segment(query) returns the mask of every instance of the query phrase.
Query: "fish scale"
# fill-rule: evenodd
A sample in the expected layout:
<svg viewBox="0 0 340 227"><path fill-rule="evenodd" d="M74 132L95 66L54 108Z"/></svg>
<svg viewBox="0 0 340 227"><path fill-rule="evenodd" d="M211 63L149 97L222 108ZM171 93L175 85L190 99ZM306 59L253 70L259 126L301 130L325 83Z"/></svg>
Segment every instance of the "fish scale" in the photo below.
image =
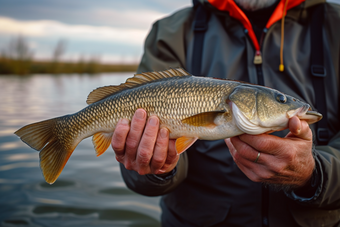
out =
<svg viewBox="0 0 340 227"><path fill-rule="evenodd" d="M279 130L287 126L290 117L295 116L313 123L321 119L322 115L316 112L308 111L309 105L273 89L236 81L197 77L191 75L181 68L163 71L137 74L122 84L102 87L91 92L87 99L88 106L76 113L47 120L27 125L15 132L22 140L34 149L40 151L40 165L46 181L52 184L59 176L70 156L78 144L84 139L91 136L97 156L101 155L110 145L113 132L119 120L123 118L131 120L136 110L142 107L147 113L148 117L155 115L160 119L160 127L168 128L171 138L176 140L176 149L179 155L190 147L197 139L212 140L222 139L246 133L257 134L275 130Z"/></svg>

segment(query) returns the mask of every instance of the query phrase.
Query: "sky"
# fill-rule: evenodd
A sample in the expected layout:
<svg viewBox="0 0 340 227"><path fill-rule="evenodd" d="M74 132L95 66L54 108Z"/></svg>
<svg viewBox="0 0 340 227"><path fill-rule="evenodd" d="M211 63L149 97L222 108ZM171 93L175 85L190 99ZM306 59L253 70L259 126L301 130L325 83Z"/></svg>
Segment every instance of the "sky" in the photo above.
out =
<svg viewBox="0 0 340 227"><path fill-rule="evenodd" d="M53 51L59 41L63 41L65 45L65 54L61 57L65 60L77 60L81 58L86 59L90 58L94 56L99 57L102 62L125 63L139 63L143 50L143 44L146 37L151 28L153 22L185 7L191 6L191 0L0 0L0 52L7 51L10 41L20 36L24 37L33 53L36 59L51 59ZM330 1L340 3L340 0L332 0Z"/></svg>
<svg viewBox="0 0 340 227"><path fill-rule="evenodd" d="M90 58L94 56L100 57L102 62L126 63L138 63L143 52L143 43L153 23L157 20L185 7L191 6L191 0L173 0L169 1L161 0L76 0L0 0L0 52L7 51L10 41L20 36L24 37L33 53L36 59L51 59L53 51L60 40L63 40L65 47L65 54L61 57L65 60L77 60L80 58Z"/></svg>

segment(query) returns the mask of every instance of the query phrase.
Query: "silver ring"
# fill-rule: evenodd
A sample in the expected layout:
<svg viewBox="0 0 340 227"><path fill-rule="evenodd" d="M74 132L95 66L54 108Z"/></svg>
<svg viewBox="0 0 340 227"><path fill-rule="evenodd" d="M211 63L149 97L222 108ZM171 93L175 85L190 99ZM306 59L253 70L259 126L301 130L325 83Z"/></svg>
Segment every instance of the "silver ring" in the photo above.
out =
<svg viewBox="0 0 340 227"><path fill-rule="evenodd" d="M258 163L257 162L259 158L261 153L259 152L254 162L254 163Z"/></svg>

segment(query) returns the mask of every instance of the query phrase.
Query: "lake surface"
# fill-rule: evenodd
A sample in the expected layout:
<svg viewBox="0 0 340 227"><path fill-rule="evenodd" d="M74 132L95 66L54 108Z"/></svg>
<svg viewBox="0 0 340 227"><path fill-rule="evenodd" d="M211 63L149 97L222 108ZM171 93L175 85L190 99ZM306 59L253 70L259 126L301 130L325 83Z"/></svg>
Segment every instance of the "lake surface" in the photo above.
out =
<svg viewBox="0 0 340 227"><path fill-rule="evenodd" d="M131 77L134 73L115 73L92 76L88 75L62 75L0 76L0 226L116 226L147 227L160 226L159 222L160 210L158 197L147 197L139 195L127 189L122 179L118 163L111 147L102 156L96 157L91 138L82 141L75 150L57 181L52 186L45 182L39 166L39 153L29 147L13 134L19 128L27 124L46 119L76 112L86 106L87 95L95 88L124 82L127 77Z"/></svg>

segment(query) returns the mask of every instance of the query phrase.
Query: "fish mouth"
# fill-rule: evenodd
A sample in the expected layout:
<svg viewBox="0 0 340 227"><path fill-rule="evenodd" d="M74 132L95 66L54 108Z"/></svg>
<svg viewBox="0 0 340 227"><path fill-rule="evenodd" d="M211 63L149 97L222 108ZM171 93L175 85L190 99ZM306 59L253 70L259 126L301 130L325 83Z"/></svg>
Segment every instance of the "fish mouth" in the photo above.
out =
<svg viewBox="0 0 340 227"><path fill-rule="evenodd" d="M316 111L312 111L309 105L305 105L305 106L299 108L295 110L292 110L287 112L288 118L290 118L294 116L296 116L301 120L305 120L308 124L312 124L317 122L321 120L323 116L322 115L322 114Z"/></svg>

